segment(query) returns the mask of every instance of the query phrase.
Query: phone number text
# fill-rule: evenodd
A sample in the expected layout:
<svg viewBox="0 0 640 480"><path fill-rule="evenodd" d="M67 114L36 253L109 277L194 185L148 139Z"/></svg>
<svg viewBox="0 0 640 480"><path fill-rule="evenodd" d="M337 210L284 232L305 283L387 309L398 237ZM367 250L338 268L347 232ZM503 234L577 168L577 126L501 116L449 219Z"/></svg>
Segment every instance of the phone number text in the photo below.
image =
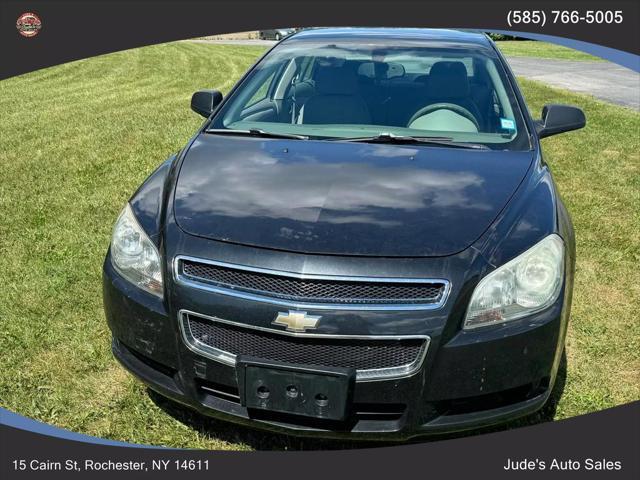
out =
<svg viewBox="0 0 640 480"><path fill-rule="evenodd" d="M549 11L541 10L510 10L507 15L507 22L509 26L534 24L544 27L549 21L555 24L577 24L581 23L590 24L619 24L623 23L623 14L622 10L588 10L584 11L572 10L553 10Z"/></svg>

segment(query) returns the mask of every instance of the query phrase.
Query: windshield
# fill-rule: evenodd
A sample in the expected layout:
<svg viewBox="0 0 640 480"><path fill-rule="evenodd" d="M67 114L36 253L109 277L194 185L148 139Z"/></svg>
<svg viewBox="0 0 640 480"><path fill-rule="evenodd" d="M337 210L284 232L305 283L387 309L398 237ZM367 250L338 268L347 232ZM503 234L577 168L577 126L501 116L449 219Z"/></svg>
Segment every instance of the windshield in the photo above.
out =
<svg viewBox="0 0 640 480"><path fill-rule="evenodd" d="M491 49L475 45L396 41L392 46L375 41L343 41L330 44L307 40L281 44L269 53L250 73L232 95L210 125L212 129L257 130L274 134L286 134L325 139L364 139L382 134L411 137L435 137L453 142L481 144L493 149L525 150L531 148L518 104L498 58Z"/></svg>

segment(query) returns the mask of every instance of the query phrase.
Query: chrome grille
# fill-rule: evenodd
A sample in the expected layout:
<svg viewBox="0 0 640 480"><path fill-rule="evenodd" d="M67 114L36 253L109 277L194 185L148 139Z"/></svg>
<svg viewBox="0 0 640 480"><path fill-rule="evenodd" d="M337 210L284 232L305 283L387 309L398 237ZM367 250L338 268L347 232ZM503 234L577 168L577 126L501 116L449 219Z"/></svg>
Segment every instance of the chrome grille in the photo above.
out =
<svg viewBox="0 0 640 480"><path fill-rule="evenodd" d="M245 355L273 361L301 365L327 367L354 368L357 372L357 378L361 380L406 376L414 372L420 367L428 345L428 337L421 336L409 337L346 337L327 335L289 335L283 332L242 325L190 312L181 312L181 325L185 341L193 350L215 359L235 366L235 356Z"/></svg>
<svg viewBox="0 0 640 480"><path fill-rule="evenodd" d="M240 291L292 302L300 302L313 304L360 305L417 305L438 306L443 303L447 290L446 281L413 279L357 279L357 277L319 278L312 276L298 276L288 273L267 271L185 258L178 260L178 276L189 281L213 286L237 292Z"/></svg>

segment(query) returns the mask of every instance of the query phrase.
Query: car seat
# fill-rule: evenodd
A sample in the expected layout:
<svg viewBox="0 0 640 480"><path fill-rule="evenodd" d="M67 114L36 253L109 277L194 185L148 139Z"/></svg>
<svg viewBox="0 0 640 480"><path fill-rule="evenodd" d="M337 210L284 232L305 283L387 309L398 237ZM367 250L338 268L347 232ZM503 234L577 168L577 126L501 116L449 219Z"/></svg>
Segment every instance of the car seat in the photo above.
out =
<svg viewBox="0 0 640 480"><path fill-rule="evenodd" d="M316 94L305 102L298 117L298 123L307 124L371 124L371 116L367 105L359 91L356 71L344 62L342 66L319 67L314 76L316 89Z"/></svg>

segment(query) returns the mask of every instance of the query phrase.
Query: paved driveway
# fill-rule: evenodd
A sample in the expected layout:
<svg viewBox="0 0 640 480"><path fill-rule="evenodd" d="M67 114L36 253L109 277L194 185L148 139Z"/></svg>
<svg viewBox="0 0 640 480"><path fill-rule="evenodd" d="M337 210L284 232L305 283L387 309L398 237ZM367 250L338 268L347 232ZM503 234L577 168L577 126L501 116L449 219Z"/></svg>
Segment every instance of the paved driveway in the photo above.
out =
<svg viewBox="0 0 640 480"><path fill-rule="evenodd" d="M624 67L608 62L563 60L522 57L509 57L508 61L515 74L526 78L543 82L552 86L562 88L580 93L590 94L602 100L640 110L640 74Z"/></svg>
<svg viewBox="0 0 640 480"><path fill-rule="evenodd" d="M640 74L624 67L608 62L563 60L526 57L508 57L508 61L515 74L522 77L543 82L553 86L581 93L592 95L602 100L640 110ZM276 42L269 40L190 40L211 43L220 43L240 45L250 45L271 46Z"/></svg>

